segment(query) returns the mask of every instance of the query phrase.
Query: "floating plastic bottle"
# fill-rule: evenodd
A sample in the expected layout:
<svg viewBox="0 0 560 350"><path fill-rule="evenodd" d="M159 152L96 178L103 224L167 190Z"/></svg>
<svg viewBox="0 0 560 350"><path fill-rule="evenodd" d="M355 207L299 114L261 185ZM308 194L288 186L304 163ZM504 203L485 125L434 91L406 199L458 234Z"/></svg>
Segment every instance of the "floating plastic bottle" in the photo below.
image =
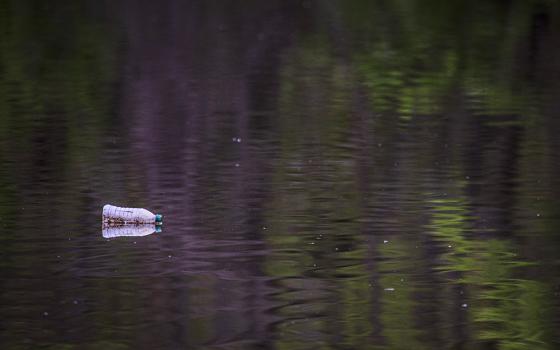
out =
<svg viewBox="0 0 560 350"><path fill-rule="evenodd" d="M140 225L121 225L117 226L107 225L103 225L102 232L102 236L107 239L119 237L137 237L146 236L156 232L156 233L161 232L161 226L157 226L154 224L142 224Z"/></svg>
<svg viewBox="0 0 560 350"><path fill-rule="evenodd" d="M118 226L119 225L140 225L145 224L162 225L162 214L154 214L147 210L142 208L132 208L118 207L108 204L103 207L102 219L104 225Z"/></svg>

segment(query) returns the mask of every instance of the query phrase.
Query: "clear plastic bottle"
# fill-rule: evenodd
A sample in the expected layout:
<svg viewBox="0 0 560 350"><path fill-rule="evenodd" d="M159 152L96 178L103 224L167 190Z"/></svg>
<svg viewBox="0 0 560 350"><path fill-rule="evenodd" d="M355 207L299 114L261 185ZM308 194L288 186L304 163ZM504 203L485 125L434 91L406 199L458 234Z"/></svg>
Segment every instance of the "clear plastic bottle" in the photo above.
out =
<svg viewBox="0 0 560 350"><path fill-rule="evenodd" d="M154 214L147 210L142 208L133 208L119 207L107 204L103 208L102 218L104 225L111 225L115 226L120 225L136 225L147 224L162 225L162 214Z"/></svg>

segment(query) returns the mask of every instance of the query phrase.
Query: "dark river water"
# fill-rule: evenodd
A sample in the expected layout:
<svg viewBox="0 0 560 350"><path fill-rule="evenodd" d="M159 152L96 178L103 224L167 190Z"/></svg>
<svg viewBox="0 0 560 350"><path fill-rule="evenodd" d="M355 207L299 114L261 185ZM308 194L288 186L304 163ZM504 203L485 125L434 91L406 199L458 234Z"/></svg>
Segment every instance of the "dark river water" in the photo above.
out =
<svg viewBox="0 0 560 350"><path fill-rule="evenodd" d="M371 1L0 1L0 349L295 349L560 349L560 6L554 1L437 1L433 0ZM101 227L101 208L106 203L147 209L165 215L162 231L144 236L104 238Z"/></svg>

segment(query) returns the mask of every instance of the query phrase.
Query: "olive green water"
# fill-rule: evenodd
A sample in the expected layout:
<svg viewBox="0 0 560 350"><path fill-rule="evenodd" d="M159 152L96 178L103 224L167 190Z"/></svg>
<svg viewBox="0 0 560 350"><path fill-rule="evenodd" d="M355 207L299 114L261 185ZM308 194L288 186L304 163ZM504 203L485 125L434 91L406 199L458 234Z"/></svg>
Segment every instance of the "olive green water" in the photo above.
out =
<svg viewBox="0 0 560 350"><path fill-rule="evenodd" d="M287 1L45 2L1 0L0 15L0 349L559 349L560 339L560 6L553 1ZM103 238L100 211L105 203L146 208L164 215L163 231L140 237Z"/></svg>

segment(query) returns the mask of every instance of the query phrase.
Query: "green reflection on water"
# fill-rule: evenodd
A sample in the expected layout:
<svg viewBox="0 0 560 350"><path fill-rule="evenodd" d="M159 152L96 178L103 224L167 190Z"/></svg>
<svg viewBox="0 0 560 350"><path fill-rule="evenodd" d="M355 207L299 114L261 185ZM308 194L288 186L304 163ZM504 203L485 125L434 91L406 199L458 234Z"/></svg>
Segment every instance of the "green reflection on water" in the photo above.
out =
<svg viewBox="0 0 560 350"><path fill-rule="evenodd" d="M483 17L465 23L467 5L443 7L435 11L418 11L425 3L411 2L342 4L342 28L351 28L349 37L360 44L340 60L329 49L336 50L336 44L330 44L321 36L307 37L285 56L279 105L281 113L295 118L280 120L283 158L289 160L280 167L292 167L296 185L281 189L278 193L295 192L281 197L284 204L270 223L277 223L285 234L283 238L267 236L274 244L290 242L292 250L281 263L292 268L285 275L303 273L312 262L301 249L307 244L308 233L286 228L286 217L307 217L318 214L311 207L328 207L330 203L340 203L327 195L312 203L306 195L321 179L308 172L299 172L293 169L310 167L305 163L314 157L305 144L319 143L325 157L337 160L339 154L321 144L345 141L344 136L353 131L352 114L375 119L372 137L378 140L390 136L389 118L398 118L418 128L423 128L421 117L453 112L459 126L483 115L485 125L503 129L515 136L516 128L521 126L540 141L525 138L521 146L535 150L544 146L547 136L536 134L535 121L544 122L546 117L536 96L547 99L538 89L539 85L519 72L520 48L529 35L532 12L538 2L515 2L512 12L504 13L497 4L482 5L477 14ZM347 344L364 347L357 338L379 332L380 336L372 346L392 348L427 348L428 330L420 326L416 311L423 307L417 296L429 289L423 281L412 279L402 283L402 278L433 268L443 280L436 287L443 291L440 318L450 324L462 322L469 348L477 348L482 341L504 349L525 348L551 348L554 337L551 329L554 319L545 309L546 301L552 298L549 283L526 277L527 271L538 263L521 256L520 241L477 223L470 194L458 199L426 200L429 210L414 207L418 214L430 217L428 229L438 248L435 266L428 260L423 238L416 236L393 240L375 250L378 258L373 269L355 270L364 275L352 284L341 281L347 295L362 295L357 308L344 309L345 303L340 302L343 312L336 314L343 326L341 333ZM454 166L449 171L449 188L442 186L437 189L457 195L467 192L470 166L464 156L468 150L461 143L465 138L457 135L447 153L430 152L438 147L433 139L432 149L409 149L416 164L428 167L445 157L449 157ZM485 163L490 166L501 158L480 143L474 152L480 152ZM354 107L363 87L367 92L366 104L372 113L358 113ZM526 184L545 172L532 175L525 162L535 161L528 158L521 161L521 176ZM348 180L340 168L326 167L333 178L343 185ZM396 289L372 298L370 279L383 287ZM445 326L441 331L448 347L453 347L455 334ZM402 186L418 186L415 179L404 174L396 182ZM439 130L447 128L445 116L424 127ZM448 31L461 19L468 28L463 32ZM350 200L341 205L339 212L355 207L350 193ZM274 183L289 183L289 176L277 174ZM272 257L267 262L271 273L280 261ZM374 330L370 320L379 317L382 330ZM304 216L297 209L303 202L308 210ZM403 167L403 173L414 173L419 169ZM334 96L352 97L353 101L338 100ZM368 149L372 159L378 160L374 150ZM371 305L377 302L381 305L380 312ZM369 127L363 118L358 127ZM371 331L360 331L365 323ZM458 320L449 315L462 313ZM469 112L458 110L455 102ZM337 231L338 224L333 224L330 230ZM350 145L346 153L356 152ZM362 233L357 229L354 234L359 237ZM375 203L376 197L365 199ZM515 223L525 225L521 218Z"/></svg>
<svg viewBox="0 0 560 350"><path fill-rule="evenodd" d="M1 1L0 20L4 29L0 35L0 145L0 162L8 165L0 174L0 196L8 203L17 202L13 191L22 191L26 189L21 180L39 177L36 167L40 164L46 165L69 188L76 186L81 179L76 173L87 173L100 158L103 135L114 126L112 104L114 97L112 86L116 78L116 39L110 35L111 29L101 19L89 14L86 4L75 4L55 10L47 3ZM13 217L9 212L11 206L0 206L0 216ZM65 215L71 215L75 212L69 209Z"/></svg>
<svg viewBox="0 0 560 350"><path fill-rule="evenodd" d="M552 319L549 304L552 295L546 283L522 278L524 272L519 269L535 265L521 259L516 251L516 246L511 239L481 238L474 237L468 218L468 206L464 200L433 200L433 220L431 225L435 238L443 244L445 253L441 254L442 264L437 268L449 276L447 282L460 286L460 293L467 296L463 305L471 321L476 339L482 341L491 341L497 343L499 349L550 349L553 335L551 331Z"/></svg>
<svg viewBox="0 0 560 350"><path fill-rule="evenodd" d="M352 26L354 37L362 44L360 49L354 51L351 56L360 75L360 79L370 92L372 105L379 112L396 111L401 118L407 119L414 115L439 114L449 106L448 99L453 91L462 90L476 109L486 116L519 113L524 114L523 122L529 122L539 115L534 103L538 85L532 84L518 67L523 60L521 48L531 33L535 11L545 5L539 1L515 1L508 12L495 2L477 2L475 7L461 1L448 4L420 1L405 1L389 3L381 2L354 4L338 3L343 18L348 18L348 24Z"/></svg>

